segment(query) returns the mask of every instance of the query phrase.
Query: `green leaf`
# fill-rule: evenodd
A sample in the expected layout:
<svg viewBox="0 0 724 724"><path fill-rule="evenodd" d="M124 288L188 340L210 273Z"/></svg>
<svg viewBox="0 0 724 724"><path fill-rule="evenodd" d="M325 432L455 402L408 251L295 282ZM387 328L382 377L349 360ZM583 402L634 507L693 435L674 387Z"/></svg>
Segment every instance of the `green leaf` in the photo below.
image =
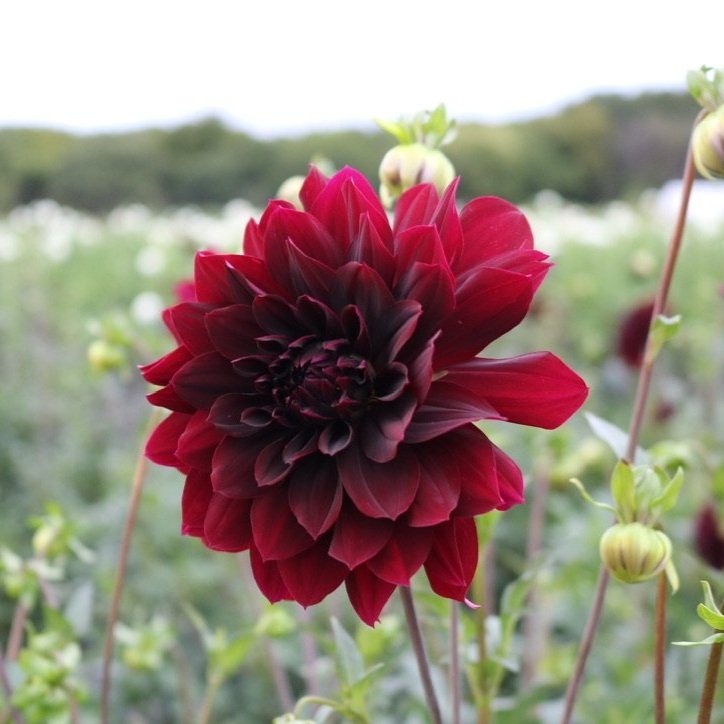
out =
<svg viewBox="0 0 724 724"><path fill-rule="evenodd" d="M589 503L595 506L609 511L618 517L618 511L613 506L597 501L590 496L583 485L581 481L575 478L571 478L570 483L577 487L582 497Z"/></svg>
<svg viewBox="0 0 724 724"><path fill-rule="evenodd" d="M338 673L342 682L346 685L350 687L365 676L364 664L362 656L355 642L335 617L332 617L331 622L335 643L335 652L338 665Z"/></svg>
<svg viewBox="0 0 724 724"><path fill-rule="evenodd" d="M708 581L702 579L701 583L704 593L704 604L709 608L715 611L720 612L720 610L715 601L711 587Z"/></svg>
<svg viewBox="0 0 724 724"><path fill-rule="evenodd" d="M657 357L666 342L673 338L679 330L681 325L681 315L676 315L672 317L667 317L661 314L656 317L649 333L650 339L647 348L647 355L645 364L651 364Z"/></svg>
<svg viewBox="0 0 724 724"><path fill-rule="evenodd" d="M697 613L702 620L712 628L718 631L724 631L724 615L719 612L717 608L713 609L701 603L697 607Z"/></svg>
<svg viewBox="0 0 724 724"><path fill-rule="evenodd" d="M724 633L716 633L698 642L682 641L673 642L672 641L673 645L682 646L691 646L710 645L718 643L724 643Z"/></svg>
<svg viewBox="0 0 724 724"><path fill-rule="evenodd" d="M626 455L628 444L628 434L612 423L599 417L592 413L586 411L585 417L594 434L606 443L613 451L617 458L626 459ZM647 456L643 448L637 447L635 453L633 461L628 461L637 464L644 464L647 460Z"/></svg>
<svg viewBox="0 0 724 724"><path fill-rule="evenodd" d="M611 479L611 489L615 507L618 512L617 516L620 521L626 523L635 521L636 503L636 488L634 475L631 466L623 460L619 459L614 468Z"/></svg>
<svg viewBox="0 0 724 724"><path fill-rule="evenodd" d="M243 632L229 642L225 642L224 646L214 650L210 655L209 664L211 669L225 679L233 673L239 666L245 658L256 638L252 632Z"/></svg>
<svg viewBox="0 0 724 724"><path fill-rule="evenodd" d="M683 469L679 467L673 478L669 480L663 489L660 495L654 498L651 503L651 507L655 515L659 515L669 510L675 505L683 483L684 477Z"/></svg>

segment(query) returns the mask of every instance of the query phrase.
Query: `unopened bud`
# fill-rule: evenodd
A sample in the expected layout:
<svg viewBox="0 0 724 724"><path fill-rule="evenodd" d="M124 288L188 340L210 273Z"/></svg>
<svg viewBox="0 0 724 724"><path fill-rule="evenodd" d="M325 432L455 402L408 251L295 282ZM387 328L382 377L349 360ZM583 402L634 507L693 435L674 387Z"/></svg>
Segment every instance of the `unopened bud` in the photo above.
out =
<svg viewBox="0 0 724 724"><path fill-rule="evenodd" d="M724 178L724 104L704 117L693 131L692 146L695 166L701 175L710 179Z"/></svg>
<svg viewBox="0 0 724 724"><path fill-rule="evenodd" d="M672 547L669 538L662 532L648 527L638 522L623 524L617 524L608 529L603 535L600 542L600 555L609 572L617 579L626 583L637 583L653 578L664 570L671 557Z"/></svg>
<svg viewBox="0 0 724 724"><path fill-rule="evenodd" d="M455 175L454 167L442 151L436 148L431 148L421 143L411 143L395 146L386 153L380 165L379 174L381 185L380 195L385 205L389 206L406 190L418 184L430 183L441 193L451 183Z"/></svg>

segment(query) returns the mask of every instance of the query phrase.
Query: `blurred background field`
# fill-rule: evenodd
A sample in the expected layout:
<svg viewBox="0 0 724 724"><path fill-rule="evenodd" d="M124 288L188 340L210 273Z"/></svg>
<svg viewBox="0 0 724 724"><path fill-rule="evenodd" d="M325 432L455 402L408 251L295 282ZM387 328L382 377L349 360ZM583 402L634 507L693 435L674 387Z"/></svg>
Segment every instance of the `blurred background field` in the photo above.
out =
<svg viewBox="0 0 724 724"><path fill-rule="evenodd" d="M30 521L55 503L94 559L68 554L62 580L51 582L82 653L75 673L81 721L96 720L103 630L133 470L150 411L136 367L170 349L159 311L173 302L177 283L190 276L196 249L239 250L244 227L287 176L302 173L314 155L360 167L373 181L381 154L392 144L383 135L352 132L261 142L211 119L171 130L86 138L42 130L0 130L0 378L0 545L26 559L32 556ZM584 410L626 427L637 374L617 351L624 316L653 297L676 207L679 175L694 103L673 93L628 100L603 96L569 108L556 116L507 126L465 126L448 151L462 179L463 198L493 193L523 204L539 246L556 262L525 323L486 352L490 357L550 348L584 376L592 390ZM115 722L195 722L206 692L219 685L211 722L268 722L311 688L323 694L336 689L330 614L338 617L360 646L366 665L385 662L384 675L371 685L369 700L374 722L424 722L421 696L396 600L374 631L356 623L343 596L304 612L293 605L267 606L251 581L245 557L213 553L179 533L181 476L152 465L147 475L117 639L113 709ZM702 577L721 585L721 575L693 551L694 518L724 478L724 190L721 183L698 183L669 312L683 315L683 328L667 347L657 371L642 444L658 447L657 460L686 467L686 492L666 522L682 584L671 605L668 640L702 639L708 632L695 613ZM520 462L529 484L528 498L547 487L543 551L537 560L537 605L528 611L540 635L532 664L518 626L507 653L500 722L556 721L598 569L598 539L609 522L607 514L586 505L567 479L579 476L597 498L607 498L607 478L615 458L580 416L553 433L485 424L483 428ZM579 705L580 722L649 721L653 582L631 587L613 585ZM524 571L531 503L503 515L495 530L491 614L498 613L502 591ZM669 648L669 715L672 723L694 720L707 651ZM434 615L448 605L428 595L424 575L415 580L434 661L444 667L446 630ZM0 641L10 628L16 602L8 589L0 597ZM39 629L45 625L39 605L29 619ZM6 587L11 566L6 557L0 567ZM492 640L502 619L492 617Z"/></svg>

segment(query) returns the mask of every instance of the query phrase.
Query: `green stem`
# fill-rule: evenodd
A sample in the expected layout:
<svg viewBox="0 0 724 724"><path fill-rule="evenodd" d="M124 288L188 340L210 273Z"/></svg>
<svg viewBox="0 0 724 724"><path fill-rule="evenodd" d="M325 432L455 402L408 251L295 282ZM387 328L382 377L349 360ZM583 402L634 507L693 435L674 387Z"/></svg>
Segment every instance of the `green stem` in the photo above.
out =
<svg viewBox="0 0 724 724"><path fill-rule="evenodd" d="M690 140L682 180L681 199L676 221L670 240L664 267L656 296L652 313L652 322L665 309L676 263L681 247L691 191L696 173L693 161L692 145ZM585 667L599 623L605 599L609 576L603 565L600 570L592 607L582 638L578 655L566 694L562 724L569 724ZM655 357L651 352L652 336L648 334L644 354L644 362L640 371L628 435L628 443L625 457L629 462L634 460L649 394ZM703 116L703 112L695 119L694 128Z"/></svg>
<svg viewBox="0 0 724 724"><path fill-rule="evenodd" d="M655 665L654 678L655 700L655 724L665 724L666 719L665 710L665 663L666 629L667 583L667 575L663 572L658 576L655 615Z"/></svg>
<svg viewBox="0 0 724 724"><path fill-rule="evenodd" d="M450 601L450 648L449 652L450 662L450 687L452 703L452 715L451 724L460 724L461 704L460 658L459 643L459 605L457 601Z"/></svg>
<svg viewBox="0 0 724 724"><path fill-rule="evenodd" d="M709 658L703 687L698 716L697 724L710 724L720 665L724 644L720 643L711 644Z"/></svg>
<svg viewBox="0 0 724 724"><path fill-rule="evenodd" d="M132 536L134 531L141 497L147 464L145 453L145 446L148 435L160 418L160 410L154 410L149 417L148 426L148 432L144 437L138 456L133 477L127 515L124 528L109 612L106 626L102 666L100 716L102 724L108 724L109 720L110 693L111 687L111 663L114 645L114 630L118 617L122 592L124 585Z"/></svg>
<svg viewBox="0 0 724 724"><path fill-rule="evenodd" d="M429 664L410 588L406 586L400 586L399 590L407 623L413 649L415 653L428 709L434 724L442 724L439 706L432 682Z"/></svg>
<svg viewBox="0 0 724 724"><path fill-rule="evenodd" d="M488 609L486 591L486 559L487 545L481 549L481 559L473 581L473 590L475 599L480 606L474 611L476 640L478 651L475 682L477 717L477 724L489 724L491 720L491 701L490 684L486 666L488 654L487 647L487 637L486 622Z"/></svg>
<svg viewBox="0 0 724 724"><path fill-rule="evenodd" d="M211 720L211 716L213 709L213 704L217 693L223 681L223 677L217 675L209 678L199 714L198 719L198 724L208 724Z"/></svg>

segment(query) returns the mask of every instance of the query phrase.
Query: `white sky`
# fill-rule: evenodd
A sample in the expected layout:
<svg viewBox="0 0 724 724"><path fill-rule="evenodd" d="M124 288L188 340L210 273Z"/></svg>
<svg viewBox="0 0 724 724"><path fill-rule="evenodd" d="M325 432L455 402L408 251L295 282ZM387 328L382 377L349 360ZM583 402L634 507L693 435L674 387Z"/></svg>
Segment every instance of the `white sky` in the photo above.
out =
<svg viewBox="0 0 724 724"><path fill-rule="evenodd" d="M33 125L87 132L176 124L213 114L246 131L265 136L339 127L372 127L372 117L395 118L444 103L458 120L502 121L545 113L594 93L684 89L685 71L703 65L724 66L724 0L608 0L604 2L558 0L239 0L191 2L183 0L2 0L2 31L0 39L0 126Z"/></svg>

